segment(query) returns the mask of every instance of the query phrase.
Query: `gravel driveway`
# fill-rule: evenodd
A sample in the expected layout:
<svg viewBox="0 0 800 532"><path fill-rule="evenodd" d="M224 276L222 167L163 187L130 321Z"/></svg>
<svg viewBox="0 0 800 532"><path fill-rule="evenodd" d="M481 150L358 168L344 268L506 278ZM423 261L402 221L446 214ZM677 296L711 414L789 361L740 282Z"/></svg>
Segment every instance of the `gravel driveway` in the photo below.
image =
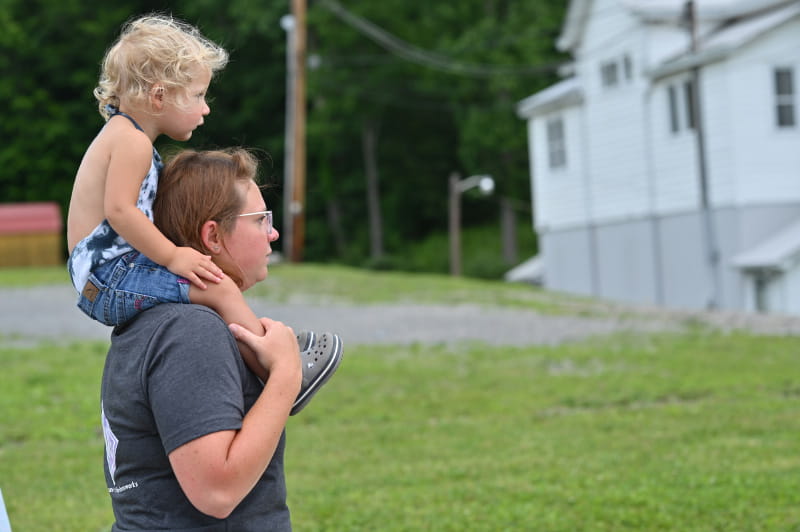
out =
<svg viewBox="0 0 800 532"><path fill-rule="evenodd" d="M484 307L475 305L425 305L403 304L359 305L338 304L319 306L305 304L273 303L251 298L250 303L258 315L265 315L282 321L298 330L305 328L320 331L334 331L340 334L347 345L388 343L395 344L457 342L467 340L478 340L494 345L549 345L622 331L647 331L676 330L690 323L700 322L722 330L744 329L757 334L781 334L800 335L800 317L752 315L728 313L677 312L649 308L621 311L619 307L609 307L609 311L600 316L564 316L544 315L529 310ZM67 285L0 290L0 342L29 342L38 339L62 342L81 339L104 340L108 338L110 330L86 317L75 306L73 289Z"/></svg>

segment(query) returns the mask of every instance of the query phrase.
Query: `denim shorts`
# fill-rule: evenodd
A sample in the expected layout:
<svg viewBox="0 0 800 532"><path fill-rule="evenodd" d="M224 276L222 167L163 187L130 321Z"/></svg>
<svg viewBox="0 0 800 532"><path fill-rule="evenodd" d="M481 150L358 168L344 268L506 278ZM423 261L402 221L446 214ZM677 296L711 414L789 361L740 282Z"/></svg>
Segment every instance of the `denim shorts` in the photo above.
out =
<svg viewBox="0 0 800 532"><path fill-rule="evenodd" d="M189 303L189 281L172 273L166 268L152 261L137 251L132 251L99 266L92 272L78 300L78 307L89 316L105 325L114 326L121 325L134 317L139 313L161 303Z"/></svg>

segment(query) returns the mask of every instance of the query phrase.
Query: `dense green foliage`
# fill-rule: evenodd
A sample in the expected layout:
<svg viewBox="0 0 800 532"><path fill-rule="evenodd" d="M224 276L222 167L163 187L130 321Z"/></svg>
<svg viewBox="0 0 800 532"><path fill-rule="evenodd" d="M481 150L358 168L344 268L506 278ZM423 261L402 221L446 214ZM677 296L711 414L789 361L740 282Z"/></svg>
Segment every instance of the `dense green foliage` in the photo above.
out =
<svg viewBox="0 0 800 532"><path fill-rule="evenodd" d="M402 269L410 243L447 230L447 177L452 171L493 174L497 183L496 195L488 200L466 193L464 200L464 224L499 227L498 197L509 197L519 206L530 205L525 125L513 112L517 101L553 82L559 57L553 48L567 2L514 2L510 0L466 0L454 3L348 0L346 10L365 19L419 50L440 60L438 67L410 61L381 46L333 12L324 0L308 2L308 52L316 61L308 71L306 259L365 264L370 254L363 138L366 130L376 134L375 158L379 179L384 258L379 265ZM286 36L278 21L290 10L289 2L268 3L240 0L222 3L205 0L162 2L127 0L96 4L71 0L0 0L0 139L0 201L55 200L66 209L74 174L83 152L102 124L92 96L101 57L127 18L150 11L169 12L196 25L231 52L231 63L211 85L212 113L186 146L205 148L236 144L251 147L263 154L265 180L281 185L283 173L286 85ZM433 249L422 267L441 270L446 261L446 248ZM266 196L281 221L282 194L278 186ZM483 269L495 275L503 260L498 257ZM174 148L164 138L158 147L167 153ZM521 207L519 219L530 219L530 212Z"/></svg>

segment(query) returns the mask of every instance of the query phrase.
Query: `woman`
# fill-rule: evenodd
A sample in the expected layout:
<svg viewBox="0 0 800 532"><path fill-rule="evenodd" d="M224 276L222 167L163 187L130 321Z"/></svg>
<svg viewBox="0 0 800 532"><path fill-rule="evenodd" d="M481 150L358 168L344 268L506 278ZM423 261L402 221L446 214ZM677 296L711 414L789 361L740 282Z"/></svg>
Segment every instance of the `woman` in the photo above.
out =
<svg viewBox="0 0 800 532"><path fill-rule="evenodd" d="M229 326L209 307L187 304L164 304L153 307L114 331L102 378L101 409L106 448L106 478L116 522L111 531L208 531L291 530L283 470L284 426L302 382L298 343L292 329L279 322L262 318L266 333L262 338L237 325ZM240 215L267 211L256 181L256 161L245 149L207 152L182 152L165 167L154 209L155 222L166 236L178 245L191 246L211 255L215 263L244 290L266 278L271 245L280 235L261 217ZM264 384L246 368L237 349L237 339L250 347L270 376Z"/></svg>

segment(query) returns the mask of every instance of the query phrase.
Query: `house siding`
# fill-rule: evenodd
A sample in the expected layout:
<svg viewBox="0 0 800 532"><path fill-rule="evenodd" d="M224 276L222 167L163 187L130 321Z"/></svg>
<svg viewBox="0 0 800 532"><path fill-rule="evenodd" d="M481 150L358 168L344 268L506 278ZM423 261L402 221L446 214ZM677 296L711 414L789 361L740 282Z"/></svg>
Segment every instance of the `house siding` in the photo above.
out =
<svg viewBox="0 0 800 532"><path fill-rule="evenodd" d="M676 133L671 130L667 89L672 84L681 90L691 74L690 70L652 79L647 74L688 46L687 30L664 24L645 25L614 0L594 0L577 46L574 50L576 78L582 92L581 103L555 110L565 121L568 167L553 173L547 166L546 115L529 117L531 164L535 203L534 221L540 240L547 288L636 303L653 303L682 308L704 308L712 302L723 308L753 309L756 302L753 278L731 266L731 257L749 249L800 217L800 126L785 130L775 126L774 67L794 67L796 118L800 122L800 19L796 17L700 68L700 94L709 194L710 227L705 223L701 210L697 138L693 129L686 128L685 103L681 103L682 126ZM773 309L800 313L800 272L792 271L767 286L762 297ZM603 87L600 64L627 55L632 59L634 78L628 82L621 70L617 87ZM709 258L711 243L721 258L713 270Z"/></svg>
<svg viewBox="0 0 800 532"><path fill-rule="evenodd" d="M548 287L554 290L582 294L598 295L593 282L594 274L592 270L593 266L596 262L593 257L593 246L589 227L544 232L540 235L539 244L542 255Z"/></svg>
<svg viewBox="0 0 800 532"><path fill-rule="evenodd" d="M636 303L652 302L657 300L657 286L655 256L652 235L653 228L650 220L641 219L629 222L603 224L597 228L597 272L599 283L597 294L603 298Z"/></svg>
<svg viewBox="0 0 800 532"><path fill-rule="evenodd" d="M549 227L570 226L587 223L590 214L587 210L586 197L587 191L583 178L585 170L584 161L579 152L582 142L580 136L584 127L580 110L574 106L552 112L529 124L529 136L538 156L530 158L533 171L534 199L536 227L542 229ZM555 170L549 169L547 136L546 129L548 120L558 118L563 119L566 149L566 166ZM559 198L556 203L551 198Z"/></svg>
<svg viewBox="0 0 800 532"><path fill-rule="evenodd" d="M731 60L731 71L736 73L729 85L735 89L734 107L738 118L735 124L736 145L739 149L733 154L739 173L737 177L736 192L738 202L743 204L773 202L800 202L800 127L781 129L776 126L773 71L776 66L789 66L794 68L796 117L800 120L800 42L797 37L800 33L800 20L795 19L791 24L787 24L745 48Z"/></svg>
<svg viewBox="0 0 800 532"><path fill-rule="evenodd" d="M579 73L585 92L585 110L587 131L595 132L585 149L587 165L591 170L589 188L594 222L615 221L620 217L643 216L648 210L648 192L645 167L642 105L631 104L641 100L640 75L628 81L620 67L617 85L611 87L603 86L600 71L600 64L614 61L619 64L625 56L630 58L634 73L641 70L638 52L641 36L634 18L625 11L614 8L615 1L594 1L591 15L587 25L584 44L577 56L581 66Z"/></svg>

